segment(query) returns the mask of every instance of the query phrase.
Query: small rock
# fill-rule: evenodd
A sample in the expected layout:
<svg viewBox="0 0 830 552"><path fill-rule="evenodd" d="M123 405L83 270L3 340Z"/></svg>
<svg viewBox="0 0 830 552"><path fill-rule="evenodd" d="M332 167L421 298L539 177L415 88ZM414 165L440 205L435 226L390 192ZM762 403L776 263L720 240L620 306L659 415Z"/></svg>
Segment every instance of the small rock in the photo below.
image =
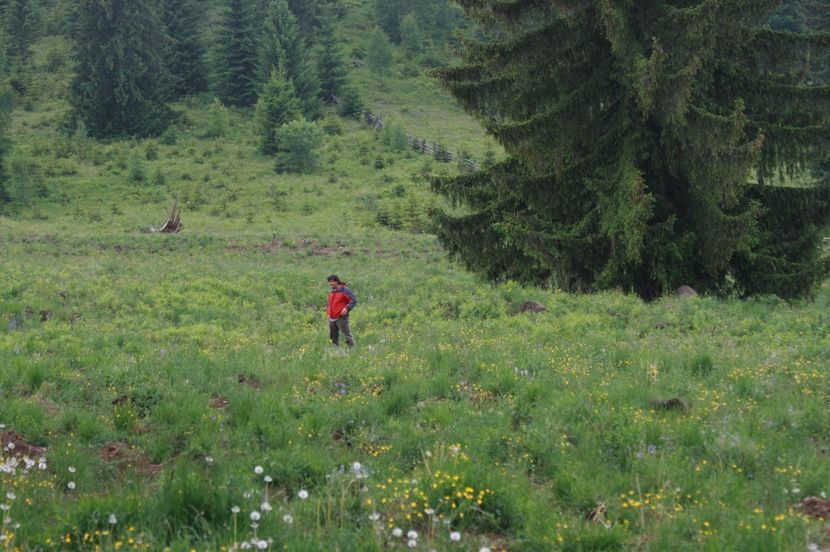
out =
<svg viewBox="0 0 830 552"><path fill-rule="evenodd" d="M533 301L526 301L522 306L520 310L521 313L529 312L533 312L537 313L546 312L547 308L539 302Z"/></svg>
<svg viewBox="0 0 830 552"><path fill-rule="evenodd" d="M249 377L244 374L238 374L238 381L239 383L247 385L252 388L259 390L261 387L261 383L255 378Z"/></svg>
<svg viewBox="0 0 830 552"><path fill-rule="evenodd" d="M693 297L699 295L694 289L686 285L684 285L679 287L676 291L676 295L683 297Z"/></svg>
<svg viewBox="0 0 830 552"><path fill-rule="evenodd" d="M655 409L674 410L679 410L687 413L690 409L689 403L679 398L675 397L665 400L655 400L650 402L650 406Z"/></svg>

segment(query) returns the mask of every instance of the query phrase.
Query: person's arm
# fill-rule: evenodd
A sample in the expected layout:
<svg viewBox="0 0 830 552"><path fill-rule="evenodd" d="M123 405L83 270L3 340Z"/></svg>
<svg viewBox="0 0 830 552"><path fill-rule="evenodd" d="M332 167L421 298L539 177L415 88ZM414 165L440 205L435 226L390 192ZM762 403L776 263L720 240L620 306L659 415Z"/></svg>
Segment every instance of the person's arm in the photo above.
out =
<svg viewBox="0 0 830 552"><path fill-rule="evenodd" d="M353 292L348 288L344 288L343 291L349 299L350 301L346 307L346 308L350 313L357 304L357 299Z"/></svg>

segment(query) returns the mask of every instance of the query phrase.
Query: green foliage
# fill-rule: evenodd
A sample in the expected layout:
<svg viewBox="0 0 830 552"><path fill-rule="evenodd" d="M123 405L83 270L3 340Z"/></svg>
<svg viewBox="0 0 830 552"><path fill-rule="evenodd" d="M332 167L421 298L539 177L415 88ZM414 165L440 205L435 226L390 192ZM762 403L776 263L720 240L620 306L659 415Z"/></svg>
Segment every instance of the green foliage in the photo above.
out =
<svg viewBox="0 0 830 552"><path fill-rule="evenodd" d="M279 145L276 131L285 124L301 117L302 112L300 103L296 96L292 82L288 78L284 69L280 67L279 69L272 69L271 74L260 95L256 108L256 114L260 144L260 151L265 154L273 154L279 149Z"/></svg>
<svg viewBox="0 0 830 552"><path fill-rule="evenodd" d="M206 122L201 133L201 137L206 138L220 138L225 136L228 131L230 123L230 114L228 108L224 106L219 98L213 98L209 108L206 113ZM172 139L168 133L168 141Z"/></svg>
<svg viewBox="0 0 830 552"><path fill-rule="evenodd" d="M341 102L338 107L338 111L341 116L351 118L358 118L362 116L365 109L365 106L362 98L356 87L347 85L341 89L340 98Z"/></svg>
<svg viewBox="0 0 830 552"><path fill-rule="evenodd" d="M324 101L333 103L333 96L338 96L344 88L346 77L346 70L344 58L340 43L335 35L335 14L329 10L325 12L320 21L317 62L320 79L321 96Z"/></svg>
<svg viewBox="0 0 830 552"><path fill-rule="evenodd" d="M406 150L409 145L406 131L403 126L393 121L385 124L384 128L381 135L383 143L390 147L393 151L402 152Z"/></svg>
<svg viewBox="0 0 830 552"><path fill-rule="evenodd" d="M172 112L165 103L170 78L162 57L168 41L153 3L147 0L80 0L75 6L72 18L73 37L79 49L78 54L77 73L73 81L70 98L75 115L84 121L90 135L97 137L137 136L155 135L163 131L171 120Z"/></svg>
<svg viewBox="0 0 830 552"><path fill-rule="evenodd" d="M32 4L31 0L9 0L4 12L0 12L0 19L5 18L5 30L7 35L4 39L0 39L0 45L5 44L8 58L13 65L17 64L24 65L28 62L30 55L30 49L36 38L37 30L36 14Z"/></svg>
<svg viewBox="0 0 830 552"><path fill-rule="evenodd" d="M221 15L213 42L214 47L212 52L214 80L214 89L217 96L225 105L238 106L253 106L257 100L258 76L258 50L256 42L258 35L257 13L254 2L242 0L223 0Z"/></svg>
<svg viewBox="0 0 830 552"><path fill-rule="evenodd" d="M464 215L439 215L441 241L471 268L489 277L551 283L567 290L621 288L651 299L686 283L703 290L720 291L731 278L746 292L758 291L763 271L745 259L763 256L787 277L770 290L789 297L791 290L807 291L824 277L826 265L793 257L778 246L779 238L764 228L780 206L800 204L800 190L781 189L782 203L758 203L752 190L771 186L782 171L793 171L826 145L830 134L830 102L824 88L812 83L803 70L816 55L826 55L828 42L820 35L795 35L754 27L770 14L767 2L740 11L721 6L704 16L694 7L655 6L646 10L591 1L572 11L529 3L478 2L467 7L469 15L495 25L490 42L468 46L469 65L437 71L438 76L469 112L477 116L512 157L483 173L435 181L434 189L471 209ZM788 236L804 236L798 248L813 260L821 253L816 228L828 222L824 201L816 196L817 209L789 218ZM534 21L533 27L517 25L518 21Z"/></svg>
<svg viewBox="0 0 830 552"><path fill-rule="evenodd" d="M414 13L409 13L401 19L400 26L400 42L406 53L411 56L421 53L424 47L425 34L421 29L417 18Z"/></svg>
<svg viewBox="0 0 830 552"><path fill-rule="evenodd" d="M266 5L262 38L259 42L260 72L260 83L267 83L275 69L282 67L292 83L296 94L302 103L303 112L307 118L312 119L319 115L320 107L320 82L312 57L308 54L295 17L289 9L286 0L269 0Z"/></svg>
<svg viewBox="0 0 830 552"><path fill-rule="evenodd" d="M162 0L160 8L162 21L170 39L165 55L166 65L171 74L172 83L170 88L173 99L202 92L207 89L207 67L205 61L206 49L202 40L203 19L206 13L203 7L194 0Z"/></svg>
<svg viewBox="0 0 830 552"><path fill-rule="evenodd" d="M367 66L371 71L379 75L387 73L394 60L392 48L386 35L382 30L376 29L371 33L367 49L366 60Z"/></svg>
<svg viewBox="0 0 830 552"><path fill-rule="evenodd" d="M315 170L319 163L319 155L318 151L324 142L324 134L320 124L299 119L284 124L275 131L276 141L278 147L277 158L277 170L281 172L304 173L309 173Z"/></svg>
<svg viewBox="0 0 830 552"><path fill-rule="evenodd" d="M20 150L15 150L8 157L7 161L8 167L9 189L14 200L28 206L37 198L44 198L49 194L42 168L34 157L28 152Z"/></svg>

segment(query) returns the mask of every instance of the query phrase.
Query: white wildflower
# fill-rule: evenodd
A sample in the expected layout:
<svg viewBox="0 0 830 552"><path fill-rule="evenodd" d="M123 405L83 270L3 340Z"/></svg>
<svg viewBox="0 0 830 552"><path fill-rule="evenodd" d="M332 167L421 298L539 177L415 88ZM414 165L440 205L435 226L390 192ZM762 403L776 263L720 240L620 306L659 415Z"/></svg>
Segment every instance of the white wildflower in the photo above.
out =
<svg viewBox="0 0 830 552"><path fill-rule="evenodd" d="M261 514L257 511L252 511L250 514L250 519L254 522L258 522L261 518Z"/></svg>
<svg viewBox="0 0 830 552"><path fill-rule="evenodd" d="M402 529L395 527L394 529L393 527L392 533L394 537L400 537L404 534L403 533Z"/></svg>
<svg viewBox="0 0 830 552"><path fill-rule="evenodd" d="M285 514L283 517L283 521L287 524L289 525L293 524L293 516L289 514Z"/></svg>
<svg viewBox="0 0 830 552"><path fill-rule="evenodd" d="M108 518L108 522L110 525L114 525L118 523L117 518L115 514L110 514Z"/></svg>
<svg viewBox="0 0 830 552"><path fill-rule="evenodd" d="M461 537L461 533L456 531L454 531L450 533L450 540L454 542L456 542L460 541Z"/></svg>
<svg viewBox="0 0 830 552"><path fill-rule="evenodd" d="M254 469L255 474L260 475L264 472L264 468L263 470L262 466L256 465Z"/></svg>
<svg viewBox="0 0 830 552"><path fill-rule="evenodd" d="M308 498L309 494L307 490L300 490L298 493L298 497L302 500L304 500Z"/></svg>

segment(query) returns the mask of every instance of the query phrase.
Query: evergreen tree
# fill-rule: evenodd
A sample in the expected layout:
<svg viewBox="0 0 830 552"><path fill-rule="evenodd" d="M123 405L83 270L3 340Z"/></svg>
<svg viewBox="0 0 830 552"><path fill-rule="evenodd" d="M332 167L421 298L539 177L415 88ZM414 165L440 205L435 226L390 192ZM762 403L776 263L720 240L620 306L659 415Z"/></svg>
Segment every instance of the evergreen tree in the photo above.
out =
<svg viewBox="0 0 830 552"><path fill-rule="evenodd" d="M391 45L385 33L381 29L376 29L371 35L369 41L366 58L367 67L373 72L377 74L385 74L389 69L393 61L393 54Z"/></svg>
<svg viewBox="0 0 830 552"><path fill-rule="evenodd" d="M313 27L316 24L320 9L321 0L288 0L288 5L298 21L301 30L305 37L311 36Z"/></svg>
<svg viewBox="0 0 830 552"><path fill-rule="evenodd" d="M340 94L345 83L346 77L346 69L342 51L335 35L335 15L330 11L320 17L319 44L318 67L320 77L321 95L324 101L331 102L333 97Z"/></svg>
<svg viewBox="0 0 830 552"><path fill-rule="evenodd" d="M4 16L6 31L6 39L7 56L10 64L14 65L18 64L22 65L28 62L31 46L35 40L36 26L36 18L30 0L9 0Z"/></svg>
<svg viewBox="0 0 830 552"><path fill-rule="evenodd" d="M171 120L172 112L165 103L169 82L169 75L163 59L167 39L152 0L78 0L72 19L72 30L78 49L77 73L72 83L70 99L77 118L83 120L90 135L100 137L153 135L163 131Z"/></svg>
<svg viewBox="0 0 830 552"><path fill-rule="evenodd" d="M468 47L469 64L436 72L445 85L506 149L511 158L482 173L433 181L434 189L472 209L467 215L438 215L441 241L470 267L490 277L553 282L564 289L583 290L618 287L651 299L684 283L713 292L734 284L743 293L776 293L786 297L807 293L826 273L817 232L830 216L828 189L777 188L772 185L780 171L794 171L830 140L830 96L826 87L812 85L803 70L814 56L827 50L828 36L782 33L763 27L777 1L679 3L663 0L641 3L616 3L605 0L566 3L537 1L463 0L466 13L490 26L491 42Z"/></svg>
<svg viewBox="0 0 830 552"><path fill-rule="evenodd" d="M227 105L242 106L252 106L257 99L259 56L256 40L258 35L257 12L255 3L245 0L223 0L224 7L214 41L216 45L214 55L215 88L217 96Z"/></svg>
<svg viewBox="0 0 830 552"><path fill-rule="evenodd" d="M283 68L273 69L269 79L265 85L258 101L256 112L260 138L260 151L265 154L275 154L278 149L276 134L277 129L283 125L300 117L302 113L301 105L296 96L293 85Z"/></svg>
<svg viewBox="0 0 830 552"><path fill-rule="evenodd" d="M291 12L285 0L270 0L265 11L263 36L260 42L260 82L266 82L275 68L284 66L286 74L291 81L303 107L303 111L308 118L313 119L319 115L320 107L320 83L313 61L307 54L304 42L300 34L296 18Z"/></svg>
<svg viewBox="0 0 830 552"><path fill-rule="evenodd" d="M170 39L170 43L165 56L167 66L172 76L171 91L172 98L176 98L205 91L207 87L205 60L205 48L201 38L201 29L205 9L193 0L161 0L161 16Z"/></svg>

